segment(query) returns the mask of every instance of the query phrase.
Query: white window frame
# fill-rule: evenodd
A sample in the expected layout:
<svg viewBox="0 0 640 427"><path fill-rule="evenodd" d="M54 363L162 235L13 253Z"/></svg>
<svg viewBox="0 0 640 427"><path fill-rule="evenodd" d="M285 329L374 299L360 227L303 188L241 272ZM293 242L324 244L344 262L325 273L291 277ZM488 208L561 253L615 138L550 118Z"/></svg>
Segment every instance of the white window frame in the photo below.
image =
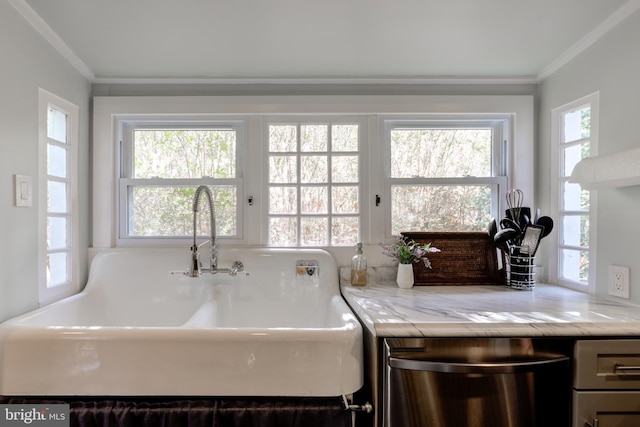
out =
<svg viewBox="0 0 640 427"><path fill-rule="evenodd" d="M38 231L39 240L38 249L38 265L39 301L40 305L45 305L78 292L80 288L79 277L80 273L79 258L79 241L78 168L79 114L79 107L60 97L39 87L38 97L39 113L38 123L39 137L39 183L38 214L39 218ZM47 285L47 270L48 208L48 183L47 150L49 143L47 123L49 108L53 108L67 115L67 141L65 145L67 152L67 177L65 181L67 188L67 197L68 225L67 232L68 274L69 280L64 283L49 287Z"/></svg>
<svg viewBox="0 0 640 427"><path fill-rule="evenodd" d="M509 185L524 190L526 203L534 207L533 159L534 155L534 108L533 95L462 96L419 95L413 96L387 95L320 95L315 96L260 96L94 97L93 119L93 247L97 249L121 246L117 239L117 162L119 140L117 121L139 117L161 115L165 118L198 118L245 117L247 121L247 144L243 158L245 206L243 216L245 231L244 239L233 244L265 245L266 239L266 204L264 176L264 161L268 148L263 138L263 121L272 116L355 116L366 117L368 134L366 152L361 153L361 179L363 198L361 202L361 240L366 244L376 245L385 239L385 218L383 205L375 206L375 194L383 195L384 186L381 127L384 118L410 118L418 116L437 119L454 115L472 115L497 116L508 118L513 125L507 136Z"/></svg>
<svg viewBox="0 0 640 427"><path fill-rule="evenodd" d="M242 150L245 145L245 120L241 118L211 119L205 120L193 118L175 118L169 119L162 117L125 117L115 119L120 137L120 142L118 146L118 167L117 224L118 232L116 240L118 246L136 246L154 244L184 244L191 240L187 237L181 236L131 236L128 231L129 191L129 186L189 186L196 188L200 185L214 186L219 185L234 186L236 190L236 201L237 205L236 218L237 227L235 236L216 236L222 241L227 240L240 241L244 239L243 219L244 196ZM210 177L204 177L196 179L132 178L133 166L133 130L146 128L161 129L233 129L236 133L236 178L219 179Z"/></svg>
<svg viewBox="0 0 640 427"><path fill-rule="evenodd" d="M385 184L384 185L384 198L389 202L384 204L385 216L385 236L389 239L392 235L392 187L400 185L416 185L420 186L429 185L450 186L459 185L493 185L491 215L496 218L502 218L508 187L508 148L511 137L510 132L511 125L509 116L499 116L465 115L461 117L455 114L434 119L427 117L414 117L413 119L383 118L383 151ZM459 129L492 128L493 134L491 176L479 177L431 177L397 178L391 177L391 132L396 129Z"/></svg>
<svg viewBox="0 0 640 427"><path fill-rule="evenodd" d="M551 110L551 201L551 211L555 213L558 224L556 225L557 231L550 235L549 268L549 281L581 292L595 293L596 267L596 251L592 249L596 247L597 225L597 191L590 191L589 212L589 279L587 284L561 277L561 250L562 245L559 237L562 231L562 194L560 190L562 183L568 180L568 176L561 176L562 161L561 152L563 148L563 115L586 106L590 106L590 156L595 156L598 152L599 118L599 91L555 108Z"/></svg>

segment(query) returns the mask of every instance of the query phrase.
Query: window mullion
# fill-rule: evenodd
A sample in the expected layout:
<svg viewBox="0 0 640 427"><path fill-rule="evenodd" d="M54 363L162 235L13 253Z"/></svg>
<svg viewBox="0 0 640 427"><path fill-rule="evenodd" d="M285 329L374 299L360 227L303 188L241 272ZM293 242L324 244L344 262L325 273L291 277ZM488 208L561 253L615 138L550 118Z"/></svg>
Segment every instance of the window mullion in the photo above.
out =
<svg viewBox="0 0 640 427"><path fill-rule="evenodd" d="M301 247L303 227L302 226L302 192L301 188L302 166L302 150L301 131L302 125L299 123L296 124L296 174L297 178L296 187L297 198L296 215L296 245Z"/></svg>
<svg viewBox="0 0 640 427"><path fill-rule="evenodd" d="M240 178L214 178L206 177L198 179L189 178L183 179L177 179L159 178L153 177L155 178L120 178L120 184L127 186L190 186L207 185L211 186L218 185L238 185L244 181Z"/></svg>
<svg viewBox="0 0 640 427"><path fill-rule="evenodd" d="M327 183L326 187L327 191L327 210L326 214L328 231L328 240L330 246L333 243L332 228L333 219L332 204L332 196L333 191L332 172L333 157L332 140L332 131L333 127L329 123L327 131L327 150L326 154L327 158Z"/></svg>
<svg viewBox="0 0 640 427"><path fill-rule="evenodd" d="M569 141L565 141L560 143L562 148L567 148L572 146L581 145L590 142L590 137L586 137L578 139Z"/></svg>
<svg viewBox="0 0 640 427"><path fill-rule="evenodd" d="M454 178L434 178L420 177L418 178L389 178L390 185L421 185L419 184L428 185L464 185L487 184L498 184L504 181L504 177L476 177Z"/></svg>

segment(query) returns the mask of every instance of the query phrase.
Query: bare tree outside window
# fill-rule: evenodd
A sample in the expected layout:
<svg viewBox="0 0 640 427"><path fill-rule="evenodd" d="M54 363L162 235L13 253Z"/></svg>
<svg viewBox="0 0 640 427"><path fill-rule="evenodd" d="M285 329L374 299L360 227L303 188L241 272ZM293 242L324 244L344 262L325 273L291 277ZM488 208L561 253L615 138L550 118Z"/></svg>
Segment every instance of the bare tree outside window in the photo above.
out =
<svg viewBox="0 0 640 427"><path fill-rule="evenodd" d="M237 235L237 185L223 185L224 180L235 179L237 174L236 160L237 130L224 128L154 129L141 127L133 130L131 145L131 164L126 170L131 183L126 188L128 205L127 235L134 237L189 237L193 232L193 214L192 203L195 190L199 184L207 181L220 183L210 185L214 199L217 233L220 237ZM208 221L198 220L198 235L209 235ZM208 207L203 203L199 208L199 215L206 219Z"/></svg>
<svg viewBox="0 0 640 427"><path fill-rule="evenodd" d="M494 136L492 127L468 128L419 127L413 128L393 128L390 132L391 223L392 234L398 234L403 231L480 231L485 229L492 216L492 205L497 193L497 184L481 179L494 177Z"/></svg>

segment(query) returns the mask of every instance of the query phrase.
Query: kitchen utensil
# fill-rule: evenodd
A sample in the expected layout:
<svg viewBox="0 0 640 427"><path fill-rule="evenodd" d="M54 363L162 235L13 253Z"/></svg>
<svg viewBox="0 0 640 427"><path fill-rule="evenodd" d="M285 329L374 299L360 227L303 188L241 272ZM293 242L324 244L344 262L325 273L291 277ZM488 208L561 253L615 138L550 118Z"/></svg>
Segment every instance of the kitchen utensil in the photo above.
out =
<svg viewBox="0 0 640 427"><path fill-rule="evenodd" d="M495 218L492 218L488 225L488 229L487 229L489 236L493 239L497 232L498 232L497 223Z"/></svg>
<svg viewBox="0 0 640 427"><path fill-rule="evenodd" d="M514 218L512 215L512 209L505 209L505 216L519 224L520 228L524 230L527 224L531 222L527 220L531 218L531 208L529 207L522 206L520 209L518 218Z"/></svg>
<svg viewBox="0 0 640 427"><path fill-rule="evenodd" d="M534 256L537 250L541 237L544 232L544 227L539 225L530 225L525 229L520 248L520 253L524 254L530 257Z"/></svg>
<svg viewBox="0 0 640 427"><path fill-rule="evenodd" d="M511 212L511 218L515 221L519 221L520 217L520 212L524 199L523 192L519 189L513 189L508 191L506 197L507 201L507 205Z"/></svg>
<svg viewBox="0 0 640 427"><path fill-rule="evenodd" d="M506 229L510 228L515 230L519 233L518 234L522 233L522 229L514 220L507 218L503 218L500 222L501 227L502 229Z"/></svg>
<svg viewBox="0 0 640 427"><path fill-rule="evenodd" d="M519 236L519 233L515 229L511 228L506 228L497 232L494 238L494 243L499 247L506 247L507 253L511 244L510 242L515 238Z"/></svg>
<svg viewBox="0 0 640 427"><path fill-rule="evenodd" d="M553 220L551 217L547 216L542 216L537 219L535 226L536 225L538 225L544 227L544 230L541 236L541 238L543 238L550 234L553 228L554 224Z"/></svg>
<svg viewBox="0 0 640 427"><path fill-rule="evenodd" d="M526 206L522 206L521 208L520 206L520 217L521 217L526 214L527 216L531 217L531 208ZM510 209L505 209L505 215L507 218L514 219L512 216L512 210Z"/></svg>

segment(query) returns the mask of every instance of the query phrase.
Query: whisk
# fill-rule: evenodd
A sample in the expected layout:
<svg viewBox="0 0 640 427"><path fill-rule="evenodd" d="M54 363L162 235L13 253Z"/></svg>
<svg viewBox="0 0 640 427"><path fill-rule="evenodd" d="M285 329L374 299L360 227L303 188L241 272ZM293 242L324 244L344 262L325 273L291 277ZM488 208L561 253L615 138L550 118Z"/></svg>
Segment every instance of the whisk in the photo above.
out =
<svg viewBox="0 0 640 427"><path fill-rule="evenodd" d="M506 196L507 204L509 211L511 215L511 219L518 224L520 223L520 214L524 199L523 192L519 189L513 189L508 191Z"/></svg>

